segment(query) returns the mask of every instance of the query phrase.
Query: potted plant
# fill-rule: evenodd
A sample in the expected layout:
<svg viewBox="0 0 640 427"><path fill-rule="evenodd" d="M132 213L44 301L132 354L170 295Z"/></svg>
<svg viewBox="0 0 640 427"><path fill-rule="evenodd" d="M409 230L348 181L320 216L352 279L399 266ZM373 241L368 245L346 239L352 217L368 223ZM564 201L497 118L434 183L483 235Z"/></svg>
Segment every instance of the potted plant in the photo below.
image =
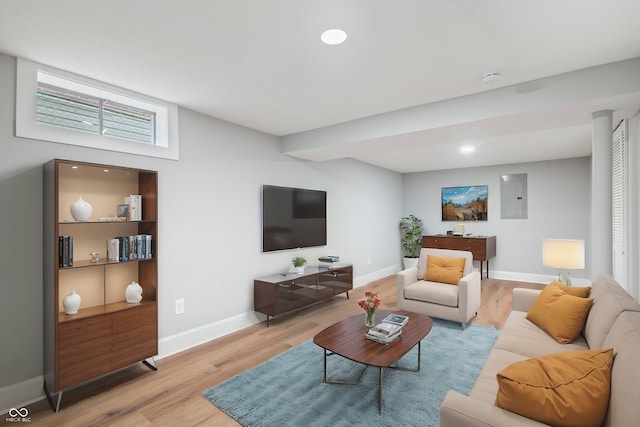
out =
<svg viewBox="0 0 640 427"><path fill-rule="evenodd" d="M293 258L292 262L294 267L296 268L297 275L298 274L303 274L304 272L304 267L303 267L306 263L306 259L298 256L298 257Z"/></svg>
<svg viewBox="0 0 640 427"><path fill-rule="evenodd" d="M406 268L417 265L419 254L422 244L422 238L423 232L422 228L423 224L422 220L412 214L402 218L400 222L401 242L404 260L404 268Z"/></svg>

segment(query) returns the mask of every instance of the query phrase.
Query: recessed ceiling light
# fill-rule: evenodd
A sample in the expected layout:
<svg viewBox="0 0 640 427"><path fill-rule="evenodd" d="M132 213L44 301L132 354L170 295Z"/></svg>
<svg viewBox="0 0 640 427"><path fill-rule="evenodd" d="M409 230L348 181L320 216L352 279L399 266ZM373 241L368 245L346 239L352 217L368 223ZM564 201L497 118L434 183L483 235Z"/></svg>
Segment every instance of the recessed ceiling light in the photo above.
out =
<svg viewBox="0 0 640 427"><path fill-rule="evenodd" d="M331 45L335 45L343 43L347 39L347 34L343 30L337 29L329 29L322 33L321 40L325 43Z"/></svg>
<svg viewBox="0 0 640 427"><path fill-rule="evenodd" d="M471 153L475 151L475 147L468 145L464 146L463 146L459 149L460 153L467 154Z"/></svg>
<svg viewBox="0 0 640 427"><path fill-rule="evenodd" d="M482 78L483 83L489 83L494 82L500 79L501 75L500 73L496 71L486 73Z"/></svg>

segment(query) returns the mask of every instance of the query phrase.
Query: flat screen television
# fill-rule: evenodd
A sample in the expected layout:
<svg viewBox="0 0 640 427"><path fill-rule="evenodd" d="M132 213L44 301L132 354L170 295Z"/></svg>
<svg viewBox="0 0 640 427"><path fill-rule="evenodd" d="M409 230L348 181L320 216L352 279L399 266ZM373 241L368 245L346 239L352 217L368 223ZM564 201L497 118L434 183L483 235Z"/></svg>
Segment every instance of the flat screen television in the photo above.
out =
<svg viewBox="0 0 640 427"><path fill-rule="evenodd" d="M326 245L326 191L304 189L266 185L262 186L262 251L266 252L282 250Z"/></svg>

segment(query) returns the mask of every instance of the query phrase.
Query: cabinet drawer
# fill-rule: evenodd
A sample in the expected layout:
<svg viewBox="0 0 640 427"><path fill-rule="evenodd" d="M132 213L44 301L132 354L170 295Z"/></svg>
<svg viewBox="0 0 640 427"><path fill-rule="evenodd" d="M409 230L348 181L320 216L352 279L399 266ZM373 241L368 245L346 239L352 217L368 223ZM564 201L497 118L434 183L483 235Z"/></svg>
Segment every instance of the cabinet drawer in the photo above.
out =
<svg viewBox="0 0 640 427"><path fill-rule="evenodd" d="M474 255L474 260L482 260L486 259L486 244L485 240L475 239L470 239L468 245L469 249Z"/></svg>
<svg viewBox="0 0 640 427"><path fill-rule="evenodd" d="M275 284L275 298L274 302L275 308L275 314L285 313L290 311L307 305L316 301L316 276L309 276L294 280L286 281Z"/></svg>
<svg viewBox="0 0 640 427"><path fill-rule="evenodd" d="M112 352L112 367L115 369L140 361L157 354L157 304L147 304L142 306L115 313L113 315L113 326L114 330Z"/></svg>
<svg viewBox="0 0 640 427"><path fill-rule="evenodd" d="M59 329L58 358L58 372L57 379L58 389L66 388L91 379L111 371L111 355L112 339L111 334L112 328L110 315L106 315L60 324Z"/></svg>
<svg viewBox="0 0 640 427"><path fill-rule="evenodd" d="M122 311L117 312L113 314L113 331L114 335L125 334L139 326L150 325L155 327L157 323L157 305L154 303L149 303Z"/></svg>
<svg viewBox="0 0 640 427"><path fill-rule="evenodd" d="M62 348L84 343L90 340L105 336L110 336L112 327L111 322L111 315L104 315L102 316L97 316L85 319L76 320L62 323L59 326L59 346Z"/></svg>
<svg viewBox="0 0 640 427"><path fill-rule="evenodd" d="M344 268L329 270L318 275L318 284L321 286L325 286L331 288L332 296L351 290L353 287L353 282L352 267Z"/></svg>

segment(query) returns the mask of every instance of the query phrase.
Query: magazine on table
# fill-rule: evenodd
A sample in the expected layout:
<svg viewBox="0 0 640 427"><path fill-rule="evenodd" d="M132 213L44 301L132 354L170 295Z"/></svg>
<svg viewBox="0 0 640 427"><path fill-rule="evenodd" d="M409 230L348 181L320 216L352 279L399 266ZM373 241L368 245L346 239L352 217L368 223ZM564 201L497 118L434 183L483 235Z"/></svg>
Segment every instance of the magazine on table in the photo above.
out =
<svg viewBox="0 0 640 427"><path fill-rule="evenodd" d="M407 324L409 320L409 317L407 316L392 313L385 317L382 322L384 322L394 324L401 326L403 326Z"/></svg>
<svg viewBox="0 0 640 427"><path fill-rule="evenodd" d="M369 329L369 334L375 336L381 337L383 338L387 338L402 330L402 326L386 322L382 322Z"/></svg>
<svg viewBox="0 0 640 427"><path fill-rule="evenodd" d="M396 340L401 337L402 331L401 329L395 333L390 336L386 337L383 337L375 335L368 333L364 336L368 339L376 342L382 344L388 344Z"/></svg>

